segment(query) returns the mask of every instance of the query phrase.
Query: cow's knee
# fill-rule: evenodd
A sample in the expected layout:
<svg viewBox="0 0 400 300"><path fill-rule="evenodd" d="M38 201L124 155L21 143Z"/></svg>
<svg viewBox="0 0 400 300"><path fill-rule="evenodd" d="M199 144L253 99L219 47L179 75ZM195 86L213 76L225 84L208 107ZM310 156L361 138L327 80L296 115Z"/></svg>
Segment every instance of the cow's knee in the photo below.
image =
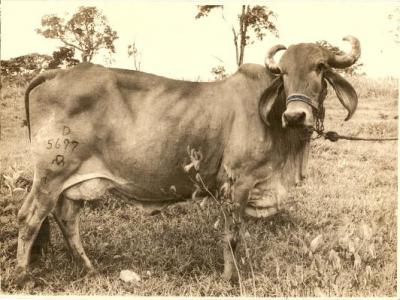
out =
<svg viewBox="0 0 400 300"><path fill-rule="evenodd" d="M20 229L24 229L27 235L32 235L32 232L39 226L40 226L41 222L47 215L40 211L37 204L35 204L26 212L21 212L21 214L19 218Z"/></svg>
<svg viewBox="0 0 400 300"><path fill-rule="evenodd" d="M25 224L26 219L28 214L29 213L21 208L18 212L17 217L18 226L20 227Z"/></svg>

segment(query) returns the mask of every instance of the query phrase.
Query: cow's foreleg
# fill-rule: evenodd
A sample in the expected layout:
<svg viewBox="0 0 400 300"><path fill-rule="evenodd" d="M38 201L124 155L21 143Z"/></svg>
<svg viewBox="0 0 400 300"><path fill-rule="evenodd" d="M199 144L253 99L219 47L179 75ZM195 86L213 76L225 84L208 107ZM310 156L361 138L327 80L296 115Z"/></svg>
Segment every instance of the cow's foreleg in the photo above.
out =
<svg viewBox="0 0 400 300"><path fill-rule="evenodd" d="M226 212L225 213L225 217L224 244L223 248L224 262L224 269L223 278L226 280L231 280L232 282L236 282L238 278L238 274L236 269L237 267L237 262L235 261L236 257L236 253L237 245L239 241L239 233L238 224L234 223L232 215Z"/></svg>
<svg viewBox="0 0 400 300"><path fill-rule="evenodd" d="M81 263L85 268L88 273L93 273L94 269L91 263L84 250L83 246L81 242L79 231L79 214L80 210L83 205L83 201L79 200L72 200L62 195L58 203L54 212L54 216L60 228L70 250L75 260Z"/></svg>
<svg viewBox="0 0 400 300"><path fill-rule="evenodd" d="M233 207L230 208L224 211L225 224L224 243L224 269L223 278L232 282L237 282L239 276L238 271L238 264L236 260L236 254L238 246L240 242L240 236L241 224L243 221L244 209L246 205L249 194L249 189L242 186L236 187L235 185L236 190L235 191L233 202Z"/></svg>

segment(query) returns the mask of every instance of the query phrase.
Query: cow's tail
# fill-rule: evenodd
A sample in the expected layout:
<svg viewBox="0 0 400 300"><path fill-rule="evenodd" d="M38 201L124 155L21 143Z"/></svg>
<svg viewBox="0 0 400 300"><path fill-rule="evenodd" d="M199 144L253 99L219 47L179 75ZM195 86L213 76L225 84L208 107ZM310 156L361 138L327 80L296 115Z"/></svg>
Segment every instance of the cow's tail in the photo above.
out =
<svg viewBox="0 0 400 300"><path fill-rule="evenodd" d="M42 223L37 237L33 245L32 250L32 261L36 260L43 252L46 252L50 243L50 224L47 216ZM40 74L33 79L30 83L26 90L25 95L25 102L26 122L28 129L29 136L29 140L31 140L30 112L29 107L29 95L32 90L47 80L53 79L61 70L49 70Z"/></svg>
<svg viewBox="0 0 400 300"><path fill-rule="evenodd" d="M63 72L60 70L48 70L44 72L35 77L30 83L26 90L25 95L25 105L26 119L26 123L28 128L29 138L31 141L31 130L30 121L29 100L29 94L33 89L47 80L53 79L59 72Z"/></svg>

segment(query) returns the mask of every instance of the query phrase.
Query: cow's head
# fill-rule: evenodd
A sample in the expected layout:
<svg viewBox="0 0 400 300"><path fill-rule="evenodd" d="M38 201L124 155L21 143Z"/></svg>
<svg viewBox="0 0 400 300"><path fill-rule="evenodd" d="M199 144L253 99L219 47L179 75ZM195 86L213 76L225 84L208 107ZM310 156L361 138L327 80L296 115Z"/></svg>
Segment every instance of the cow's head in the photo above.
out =
<svg viewBox="0 0 400 300"><path fill-rule="evenodd" d="M345 120L350 119L356 109L358 100L357 95L352 86L342 77L333 71L333 68L345 68L354 64L360 56L360 42L354 37L348 36L343 39L351 43L352 49L349 54L337 55L318 45L313 43L307 43L292 45L284 52L278 64L273 59L276 52L287 48L282 45L277 45L271 48L267 53L265 64L270 71L278 76L264 93L264 97L260 104L260 113L264 121L268 124L268 114L277 98L278 94L283 94L286 101L286 108L282 115L282 127L301 127L312 129L315 125L317 119L323 112L323 108L322 103L326 95L326 81L330 83L340 101L347 110L348 114Z"/></svg>

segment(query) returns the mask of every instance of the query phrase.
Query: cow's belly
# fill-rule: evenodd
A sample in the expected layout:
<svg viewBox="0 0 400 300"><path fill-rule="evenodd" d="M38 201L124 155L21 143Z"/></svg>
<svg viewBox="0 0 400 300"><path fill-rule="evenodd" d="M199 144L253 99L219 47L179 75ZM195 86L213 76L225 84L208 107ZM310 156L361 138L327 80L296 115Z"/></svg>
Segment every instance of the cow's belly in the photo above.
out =
<svg viewBox="0 0 400 300"><path fill-rule="evenodd" d="M63 191L75 186L67 195L75 199L80 197L85 200L96 198L104 190L113 188L127 197L142 201L154 202L190 198L195 189L193 182L195 173L193 169L187 174L183 167L191 163L188 147L202 151L203 158L200 164L200 173L204 180L211 189L215 187L223 150L221 141L217 139L219 134L199 135L190 135L178 131L162 130L157 132L143 131L149 133L143 134L136 130L117 133L113 135L113 139L106 144L98 145L100 151L83 161L79 169L64 183ZM76 188L80 184L96 178L105 179L100 182L87 183Z"/></svg>
<svg viewBox="0 0 400 300"><path fill-rule="evenodd" d="M193 119L191 123L167 119L149 120L139 119L126 129L115 130L111 133L109 142L100 148L102 159L112 175L122 181L121 188L136 197L148 200L169 198L190 197L195 188L190 177L194 178L193 174L184 172L184 166L188 165L191 161L188 149L195 149L201 151L203 157L200 166L200 174L210 187L214 188L222 159L224 144L224 134L220 119L218 124L209 119L197 125ZM197 128L191 130L191 126Z"/></svg>
<svg viewBox="0 0 400 300"><path fill-rule="evenodd" d="M159 173L149 173L153 170L147 169L138 169L138 164L132 164L122 159L125 165L115 165L113 169L108 169L105 163L96 157L93 157L83 163L80 168L65 181L63 188L68 198L75 199L90 200L100 198L106 190L112 189L118 192L125 197L133 200L152 202L166 200L173 200L189 198L194 190L193 184L190 180L188 175L176 168L177 170L160 168ZM122 175L121 168L125 169Z"/></svg>

